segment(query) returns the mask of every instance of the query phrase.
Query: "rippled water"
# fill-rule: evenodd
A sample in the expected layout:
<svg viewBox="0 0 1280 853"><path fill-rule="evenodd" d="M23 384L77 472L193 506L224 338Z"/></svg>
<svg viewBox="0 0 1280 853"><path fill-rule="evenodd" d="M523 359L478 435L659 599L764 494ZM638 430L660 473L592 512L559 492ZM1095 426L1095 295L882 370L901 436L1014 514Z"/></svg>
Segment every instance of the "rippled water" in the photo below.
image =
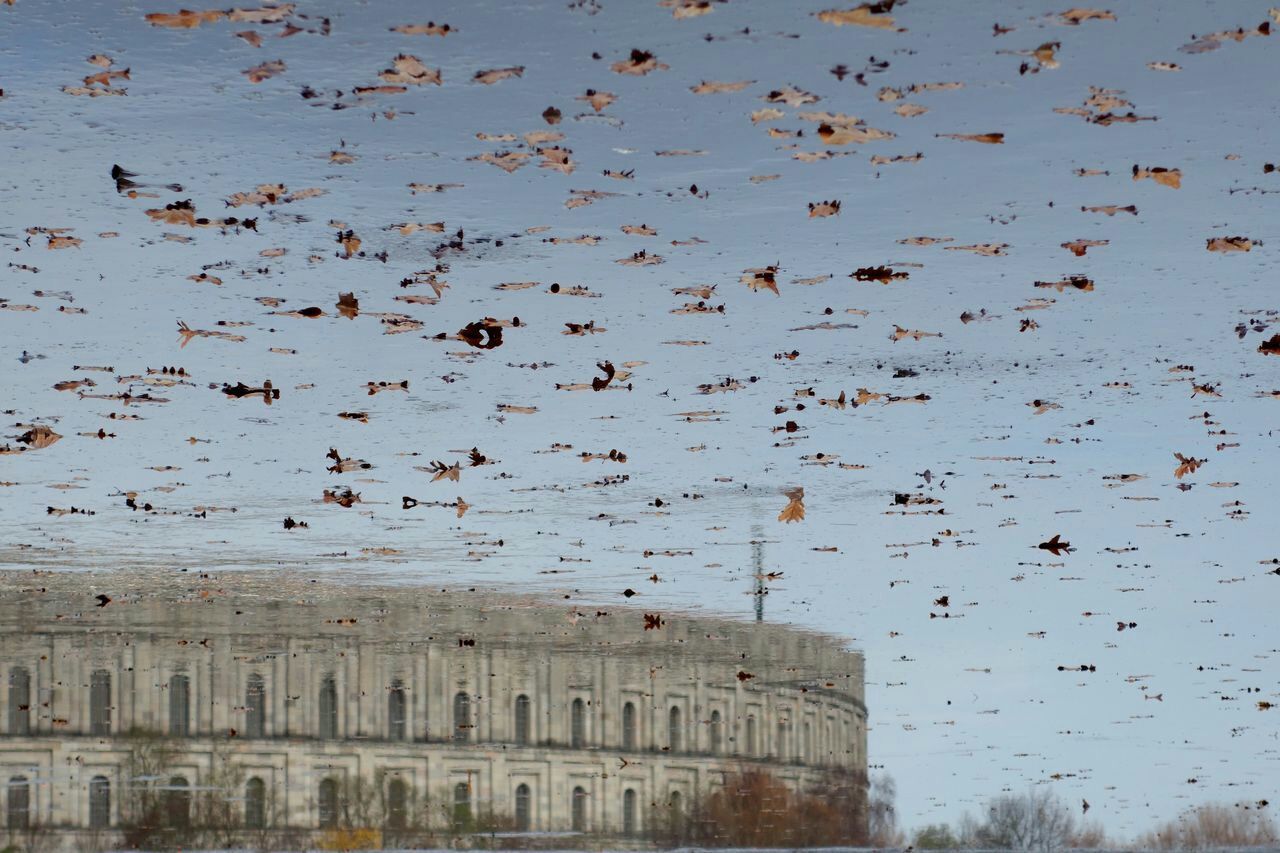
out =
<svg viewBox="0 0 1280 853"><path fill-rule="evenodd" d="M999 793L1049 790L1118 844L1200 803L1250 804L1277 799L1273 594L1278 364L1264 346L1276 334L1273 38L1258 28L1277 14L1253 3L1126 3L1099 17L1025 3L899 4L868 19L892 26L832 25L819 4L713 3L699 16L651 3L299 4L291 9L225 13L190 29L151 25L145 16L178 8L23 0L0 7L0 246L0 382L6 409L0 475L0 560L16 574L2 604L39 614L22 631L57 631L44 610L28 607L50 571L96 574L64 591L69 612L151 577L175 602L206 582L229 591L279 570L283 611L305 577L359 589L483 589L523 597L531 610L665 614L671 627L724 618L837 637L864 656L867 769L895 779L897 826L906 833L982 810ZM269 381L279 398L229 397L222 387ZM669 67L620 75L634 49ZM441 83L378 77L401 54L401 67ZM444 37L391 30L431 20L451 27ZM30 755L5 740L3 766L18 772ZM525 159L512 173L477 158L506 152ZM183 201L226 226L184 224ZM804 520L784 522L794 489L803 489ZM505 320L498 348L489 334L458 331ZM491 85L472 79L483 70L519 68ZM745 275L773 264L775 291ZM88 708L87 680L60 699ZM691 92L706 82L745 83L737 91ZM244 339L178 336L179 325ZM811 217L809 205L836 200L838 214ZM1036 548L1060 533L1069 553ZM40 424L62 437L38 450ZM409 383L371 396L367 382ZM617 96L594 110L587 90ZM436 459L459 476L434 480ZM349 488L359 503L324 502ZM954 249L1001 244L996 255ZM591 321L599 334L562 334ZM273 643L306 630L277 627Z"/></svg>

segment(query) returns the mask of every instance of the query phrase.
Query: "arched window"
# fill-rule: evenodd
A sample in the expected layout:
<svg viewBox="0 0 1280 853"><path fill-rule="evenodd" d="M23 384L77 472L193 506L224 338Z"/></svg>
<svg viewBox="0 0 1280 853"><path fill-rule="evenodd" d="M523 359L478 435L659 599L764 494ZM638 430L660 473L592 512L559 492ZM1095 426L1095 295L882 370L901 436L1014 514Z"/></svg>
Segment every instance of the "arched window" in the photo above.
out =
<svg viewBox="0 0 1280 853"><path fill-rule="evenodd" d="M571 705L571 722L570 745L574 748L584 748L586 740L586 713L585 702L580 698L575 698Z"/></svg>
<svg viewBox="0 0 1280 853"><path fill-rule="evenodd" d="M452 818L452 823L454 831L465 831L470 829L472 823L471 794L469 783L459 782L454 787L454 796Z"/></svg>
<svg viewBox="0 0 1280 853"><path fill-rule="evenodd" d="M625 702L622 709L622 749L633 752L637 747L637 728L636 709L633 702Z"/></svg>
<svg viewBox="0 0 1280 853"><path fill-rule="evenodd" d="M8 717L8 733L15 735L27 735L30 731L30 673L25 667L17 666L10 669L8 700L9 704Z"/></svg>
<svg viewBox="0 0 1280 853"><path fill-rule="evenodd" d="M169 680L169 734L174 737L184 737L189 735L189 680L187 676L180 674L176 674Z"/></svg>
<svg viewBox="0 0 1280 853"><path fill-rule="evenodd" d="M749 756L754 756L756 753L756 720L754 716L748 716L746 722L744 751Z"/></svg>
<svg viewBox="0 0 1280 853"><path fill-rule="evenodd" d="M623 800L622 830L624 835L635 835L638 830L637 802L638 798L634 789L629 788L624 791Z"/></svg>
<svg viewBox="0 0 1280 853"><path fill-rule="evenodd" d="M102 829L110 826L111 818L110 783L107 777L99 775L92 778L89 784L89 828L94 829Z"/></svg>
<svg viewBox="0 0 1280 853"><path fill-rule="evenodd" d="M246 685L245 702L245 736L251 738L261 738L265 736L266 705L267 701L265 682L263 676L257 673L253 673L248 676Z"/></svg>
<svg viewBox="0 0 1280 853"><path fill-rule="evenodd" d="M324 739L336 739L338 735L338 709L336 679L332 674L323 679L319 693L319 738Z"/></svg>
<svg viewBox="0 0 1280 853"><path fill-rule="evenodd" d="M111 674L105 669L94 670L91 676L90 689L90 733L96 735L110 734L111 728Z"/></svg>
<svg viewBox="0 0 1280 853"><path fill-rule="evenodd" d="M800 761L812 761L814 757L813 749L812 728L810 721L805 721L803 725L803 735L801 753L798 757Z"/></svg>
<svg viewBox="0 0 1280 853"><path fill-rule="evenodd" d="M530 831L532 827L531 820L531 791L529 785L521 783L515 790L515 827L517 831L524 832Z"/></svg>
<svg viewBox="0 0 1280 853"><path fill-rule="evenodd" d="M339 810L338 781L330 777L324 779L319 783L318 794L318 823L321 828L333 828L338 826Z"/></svg>
<svg viewBox="0 0 1280 853"><path fill-rule="evenodd" d="M689 823L684 816L683 793L677 789L671 789L668 794L666 814L664 816L665 829L674 839L683 839L690 831Z"/></svg>
<svg viewBox="0 0 1280 853"><path fill-rule="evenodd" d="M188 781L184 776L175 776L170 778L165 795L165 812L167 825L171 828L178 829L187 828L190 824L190 814L191 794Z"/></svg>
<svg viewBox="0 0 1280 853"><path fill-rule="evenodd" d="M393 830L402 830L406 828L408 813L409 787L405 780L401 778L394 778L388 783L387 802L387 827Z"/></svg>
<svg viewBox="0 0 1280 853"><path fill-rule="evenodd" d="M777 741L775 751L776 757L784 762L787 758L787 749L786 742L787 726L785 720L779 720L777 724Z"/></svg>
<svg viewBox="0 0 1280 853"><path fill-rule="evenodd" d="M720 711L716 710L711 713L709 725L709 731L710 751L714 754L719 754L722 750L722 742L723 738L722 725L722 717Z"/></svg>
<svg viewBox="0 0 1280 853"><path fill-rule="evenodd" d="M388 694L388 730L389 738L394 741L402 741L406 739L407 731L407 704L406 693L403 683L397 678L393 683Z"/></svg>
<svg viewBox="0 0 1280 853"><path fill-rule="evenodd" d="M262 829L266 827L266 793L265 784L261 778L255 776L249 779L245 786L244 815L244 825L251 829Z"/></svg>
<svg viewBox="0 0 1280 853"><path fill-rule="evenodd" d="M586 832L588 827L587 816L587 791L581 786L576 786L573 790L572 795L571 810L572 830L576 832Z"/></svg>
<svg viewBox="0 0 1280 853"><path fill-rule="evenodd" d="M682 748L682 715L680 707L673 705L670 709L668 723L668 745L671 752L679 752Z"/></svg>
<svg viewBox="0 0 1280 853"><path fill-rule="evenodd" d="M6 808L7 826L10 830L19 829L26 829L30 823L30 787L26 776L14 776L9 779L7 787Z"/></svg>
<svg viewBox="0 0 1280 853"><path fill-rule="evenodd" d="M514 738L516 743L520 745L529 745L531 738L531 702L527 695L522 694L516 697L514 709Z"/></svg>
<svg viewBox="0 0 1280 853"><path fill-rule="evenodd" d="M453 741L458 742L465 742L470 739L471 723L471 703L469 695L465 692L459 692L454 696L453 710L454 724Z"/></svg>

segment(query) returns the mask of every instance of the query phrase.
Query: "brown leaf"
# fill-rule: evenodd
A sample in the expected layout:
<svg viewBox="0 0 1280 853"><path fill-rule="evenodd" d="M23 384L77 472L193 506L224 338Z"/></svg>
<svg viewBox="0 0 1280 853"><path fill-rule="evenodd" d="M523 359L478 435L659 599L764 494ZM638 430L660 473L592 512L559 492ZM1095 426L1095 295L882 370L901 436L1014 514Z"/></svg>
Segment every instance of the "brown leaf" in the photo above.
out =
<svg viewBox="0 0 1280 853"><path fill-rule="evenodd" d="M1232 237L1214 237L1206 240L1206 250L1223 253L1240 252L1249 252L1254 245L1262 245L1245 237L1236 236Z"/></svg>
<svg viewBox="0 0 1280 853"><path fill-rule="evenodd" d="M789 500L788 504L783 508L778 517L778 521L786 523L803 521L805 517L804 490L801 486L783 492Z"/></svg>
<svg viewBox="0 0 1280 853"><path fill-rule="evenodd" d="M1004 134L999 132L990 132L992 133L972 134L935 134L936 137L953 139L955 140L976 142L986 144L1004 144Z"/></svg>
<svg viewBox="0 0 1280 853"><path fill-rule="evenodd" d="M286 64L281 60L276 60L265 62L259 65L241 72L247 76L251 83L257 84L280 74L286 70Z"/></svg>
<svg viewBox="0 0 1280 853"><path fill-rule="evenodd" d="M886 0L886 2L870 3L865 3L848 10L826 10L816 13L819 21L837 26L853 25L873 28L888 29L894 29L894 19L886 14L892 9L894 4L893 0Z"/></svg>
<svg viewBox="0 0 1280 853"><path fill-rule="evenodd" d="M1132 171L1132 180L1150 179L1161 185L1176 189L1180 189L1181 179L1181 170L1176 168L1154 167L1142 168L1134 165Z"/></svg>
<svg viewBox="0 0 1280 853"><path fill-rule="evenodd" d="M505 79L513 77L522 77L524 69L523 65L504 68L484 70L475 73L472 81L487 85L491 85Z"/></svg>
<svg viewBox="0 0 1280 853"><path fill-rule="evenodd" d="M228 16L226 12L217 10L201 11L184 10L174 13L153 13L145 15L145 20L153 26L160 27L183 29L194 29L205 23L212 23L223 19Z"/></svg>

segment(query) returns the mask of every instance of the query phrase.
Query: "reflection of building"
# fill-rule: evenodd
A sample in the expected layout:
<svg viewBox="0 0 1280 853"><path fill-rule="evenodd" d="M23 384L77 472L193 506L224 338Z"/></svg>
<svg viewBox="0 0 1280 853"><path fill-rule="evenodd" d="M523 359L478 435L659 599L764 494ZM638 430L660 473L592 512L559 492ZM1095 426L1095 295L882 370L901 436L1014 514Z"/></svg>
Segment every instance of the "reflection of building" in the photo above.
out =
<svg viewBox="0 0 1280 853"><path fill-rule="evenodd" d="M716 785L727 769L762 766L792 786L816 785L831 770L866 772L866 721L862 658L832 639L775 626L664 614L662 627L645 631L645 616L635 609L579 612L558 604L480 594L403 588L354 589L288 575L252 575L177 581L129 576L27 575L0 577L0 662L8 683L0 695L0 781L8 780L5 807L9 824L113 831L130 819L128 800L142 788L161 791L165 819L182 824L202 791L216 790L239 826L322 827L341 823L353 784L375 787L380 825L392 827L499 815L510 829L638 834ZM95 605L99 591L113 598L104 608Z"/></svg>

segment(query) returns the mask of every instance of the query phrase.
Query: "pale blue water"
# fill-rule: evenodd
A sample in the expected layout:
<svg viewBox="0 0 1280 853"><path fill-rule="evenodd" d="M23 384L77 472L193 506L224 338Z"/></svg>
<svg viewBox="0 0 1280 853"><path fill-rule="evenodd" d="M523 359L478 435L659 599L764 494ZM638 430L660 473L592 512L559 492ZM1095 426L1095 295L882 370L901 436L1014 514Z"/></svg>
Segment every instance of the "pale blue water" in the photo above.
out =
<svg viewBox="0 0 1280 853"><path fill-rule="evenodd" d="M613 603L630 586L646 608L689 607L752 616L752 540L764 540L765 618L845 635L867 654L871 762L896 777L903 825L953 819L998 791L1048 783L1122 837L1199 801L1277 798L1277 721L1274 631L1275 477L1280 360L1257 351L1276 331L1276 233L1275 38L1250 37L1201 55L1178 52L1193 34L1255 26L1268 18L1265 3L1115 3L1116 19L1063 26L1041 4L909 4L892 10L903 32L819 23L820 4L727 3L688 21L653 3L606 2L596 16L563 4L300 3L293 20L305 29L331 18L330 36L226 20L183 31L148 26L149 4L19 2L0 8L0 242L11 265L0 269L0 297L38 312L0 311L0 378L8 443L37 422L64 436L50 448L1 458L0 553L9 568L143 565L205 570L283 564L333 572L560 592L582 602ZM475 136L559 131L577 169L569 176L530 162L511 174L470 157L529 147ZM853 114L896 137L863 145L822 145L804 111ZM443 85L354 98L403 52L442 72ZM1143 122L1102 126L1052 108L1082 106L1093 86L1121 90ZM202 217L257 217L256 233L156 224L144 212L189 197ZM521 320L494 351L426 339L486 317ZM465 252L447 251L438 305L395 300L434 291L399 282L438 263L430 251L463 228ZM95 53L130 71L123 97L74 96ZM288 204L231 208L223 200L272 182L326 193ZM555 383L590 383L604 359L633 372L630 390L562 391ZM862 389L929 402L833 409L817 402ZM463 461L472 446L496 462L438 483L414 466ZM150 391L169 403L125 405L51 387L89 377L88 394ZM157 389L116 379L164 366L184 367L192 384ZM154 199L120 196L108 172L116 162L158 188ZM1053 40L1061 67L1019 76L1020 52ZM609 71L637 47L671 67L637 78ZM696 299L670 290L708 284L724 314L670 314ZM226 399L221 385L272 380L280 399ZM1133 164L1182 169L1180 190L1129 177ZM738 283L744 270L777 263L779 296ZM901 514L895 492L939 498L946 515ZM964 87L878 101L880 88L952 81ZM1237 234L1261 242L1246 254L1206 252L1206 239ZM848 278L857 268L887 264L911 276L885 285ZM391 33L389 27L432 20L457 28L445 38ZM890 64L860 84L827 73L838 62L863 72L871 55ZM760 99L788 84L822 99L797 108ZM375 466L359 473L327 474L329 447ZM72 229L81 246L53 251L35 227ZM388 336L375 311L418 319L421 330ZM776 520L795 486L806 490L803 523ZM337 230L352 228L370 257L340 259ZM196 339L179 349L177 322L247 340ZM476 71L514 65L524 73L487 87L470 81ZM737 93L692 95L700 81L755 81ZM618 95L599 117L577 97L590 87ZM1094 291L1036 289L1033 284L1088 275ZM1077 550L1060 560L1034 547L1057 532ZM255 85L241 72L276 59L286 70ZM351 509L319 501L337 485L361 493ZM1005 257L945 250L974 243L1008 243ZM791 146L850 155L809 163L793 160ZM389 226L441 221L446 231L403 236ZM809 219L807 203L840 199L839 216ZM1060 245L1079 238L1110 241L1077 258ZM357 295L361 317L336 316L340 291ZM572 189L620 194L568 209ZM406 380L410 390L367 395L366 382ZM552 282L589 288L598 300L548 293ZM164 514L133 512L118 493L133 491ZM936 137L1004 132L1002 146ZM1175 452L1209 462L1177 480ZM742 389L703 396L697 388L733 376ZM663 256L662 265L618 265L640 249ZM564 337L564 324L590 321L606 333ZM318 320L269 315L269 311L322 307ZM1081 212L1095 205L1136 205L1137 215ZM890 341L894 325L943 336ZM923 155L920 161L874 166L872 155ZM401 508L402 497L472 506ZM413 184L462 183L442 193L410 193ZM955 241L926 247L898 243L921 234ZM1232 330L1256 317L1270 326L1239 338ZM777 106L783 118L752 124L751 112ZM892 111L904 101L929 108L914 118ZM577 456L623 450L625 464ZM537 414L500 414L498 405L537 406ZM545 242L598 234L595 246ZM802 138L769 138L768 129L805 130ZM552 128L540 116L550 104L564 115ZM187 280L206 268L222 285ZM962 311L998 315L965 325ZM644 222L658 237L623 234ZM75 505L96 515L48 515ZM794 331L824 321L853 327ZM259 49L233 33L259 31ZM1033 414L1037 398L1062 407ZM286 515L311 526L285 532Z"/></svg>

